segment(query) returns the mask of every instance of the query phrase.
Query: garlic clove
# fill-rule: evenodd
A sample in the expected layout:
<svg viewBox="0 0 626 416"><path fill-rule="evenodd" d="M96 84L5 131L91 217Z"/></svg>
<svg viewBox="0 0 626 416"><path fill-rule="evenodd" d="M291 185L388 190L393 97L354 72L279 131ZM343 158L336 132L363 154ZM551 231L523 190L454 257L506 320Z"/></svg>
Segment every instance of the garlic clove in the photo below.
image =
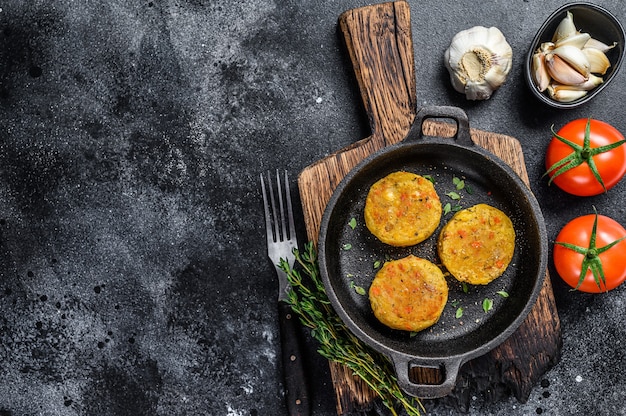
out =
<svg viewBox="0 0 626 416"><path fill-rule="evenodd" d="M556 48L564 45L568 45L573 46L581 50L585 45L592 37L587 33L582 33L578 32L575 34L559 40L554 44Z"/></svg>
<svg viewBox="0 0 626 416"><path fill-rule="evenodd" d="M600 85L605 81L602 77L594 75L595 74L590 74L588 80L581 84L569 86L565 86L563 87L574 88L589 91Z"/></svg>
<svg viewBox="0 0 626 416"><path fill-rule="evenodd" d="M598 49L590 47L587 47L582 49L583 54L585 55L589 63L590 67L590 72L602 75L604 75L608 69L611 65L609 60L605 53Z"/></svg>
<svg viewBox="0 0 626 416"><path fill-rule="evenodd" d="M551 53L545 55L545 61L547 70L550 76L559 83L569 85L573 85L580 84L588 80L588 75L586 76L581 73L558 55Z"/></svg>
<svg viewBox="0 0 626 416"><path fill-rule="evenodd" d="M450 72L450 77L453 88L458 92L463 93L465 93L466 83L467 85L467 80L459 75L457 72L453 71Z"/></svg>
<svg viewBox="0 0 626 416"><path fill-rule="evenodd" d="M548 72L545 61L545 53L538 52L533 55L532 60L532 74L534 82L540 92L545 91L548 86L550 82L551 78Z"/></svg>
<svg viewBox="0 0 626 416"><path fill-rule="evenodd" d="M485 74L484 80L494 91L501 85L505 82L508 73L511 67L507 67L495 65Z"/></svg>
<svg viewBox="0 0 626 416"><path fill-rule="evenodd" d="M552 51L555 47L555 43L551 42L543 42L538 49L537 52L542 52L546 53Z"/></svg>
<svg viewBox="0 0 626 416"><path fill-rule="evenodd" d="M615 41L612 45L608 45L594 38L590 38L586 44L585 43L584 48L594 48L606 53L609 50L613 48L618 44Z"/></svg>
<svg viewBox="0 0 626 416"><path fill-rule="evenodd" d="M556 42L561 39L564 39L577 33L577 30L573 20L573 14L567 10L566 17L562 19L558 26L553 35L552 42Z"/></svg>
<svg viewBox="0 0 626 416"><path fill-rule="evenodd" d="M476 82L470 81L465 85L464 92L468 100L485 100L490 98L493 92L493 87L489 83L485 82Z"/></svg>
<svg viewBox="0 0 626 416"><path fill-rule="evenodd" d="M583 97L589 92L585 90L574 89L570 89L562 88L564 86L556 85L550 85L547 89L550 97L555 100L561 102L569 102L574 101Z"/></svg>
<svg viewBox="0 0 626 416"><path fill-rule="evenodd" d="M571 45L564 45L554 49L552 53L562 59L583 75L587 77L590 72L590 65L588 60L586 56L581 49Z"/></svg>
<svg viewBox="0 0 626 416"><path fill-rule="evenodd" d="M494 90L501 86L510 70L512 65L512 50L501 31L494 27L488 28L480 26L476 26L458 33L453 38L449 47L444 54L444 63L450 74L451 82L455 90L465 94L467 99L476 100L488 99Z"/></svg>

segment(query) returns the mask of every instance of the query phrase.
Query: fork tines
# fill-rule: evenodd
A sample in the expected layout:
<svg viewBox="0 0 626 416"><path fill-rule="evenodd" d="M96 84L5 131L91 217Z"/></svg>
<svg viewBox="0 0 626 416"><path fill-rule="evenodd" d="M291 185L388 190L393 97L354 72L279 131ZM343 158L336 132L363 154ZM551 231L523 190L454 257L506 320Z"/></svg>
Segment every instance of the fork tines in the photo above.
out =
<svg viewBox="0 0 626 416"><path fill-rule="evenodd" d="M272 184L271 175L269 171L267 173L267 184L266 186L263 174L260 175L264 206L268 243L276 242L295 239L295 230L292 205L287 170L284 171L284 181L282 185L279 171L277 168L276 173L276 192L278 195L278 201L275 197L275 190ZM269 201L268 198L268 189L269 191Z"/></svg>

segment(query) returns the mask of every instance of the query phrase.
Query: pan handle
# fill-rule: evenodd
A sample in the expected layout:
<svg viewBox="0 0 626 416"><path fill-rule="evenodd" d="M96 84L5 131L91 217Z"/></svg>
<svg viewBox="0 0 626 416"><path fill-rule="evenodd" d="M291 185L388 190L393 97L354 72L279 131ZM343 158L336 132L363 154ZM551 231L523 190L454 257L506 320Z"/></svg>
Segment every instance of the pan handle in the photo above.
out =
<svg viewBox="0 0 626 416"><path fill-rule="evenodd" d="M459 370L462 364L462 359L457 357L444 358L440 360L433 360L418 366L426 368L435 368L440 370L445 378L441 384L420 384L412 382L409 376L410 370L414 364L416 365L414 357L410 357L403 354L392 354L392 359L396 373L399 387L408 394L412 396L424 399L431 399L443 397L451 393L455 386Z"/></svg>
<svg viewBox="0 0 626 416"><path fill-rule="evenodd" d="M427 106L420 109L417 113L415 119L409 132L404 140L405 142L417 140L421 139L424 135L423 130L423 125L426 120L432 118L442 118L451 119L455 121L457 125L457 130L455 136L453 137L458 144L466 146L473 146L474 144L471 138L468 115L461 108L452 106Z"/></svg>

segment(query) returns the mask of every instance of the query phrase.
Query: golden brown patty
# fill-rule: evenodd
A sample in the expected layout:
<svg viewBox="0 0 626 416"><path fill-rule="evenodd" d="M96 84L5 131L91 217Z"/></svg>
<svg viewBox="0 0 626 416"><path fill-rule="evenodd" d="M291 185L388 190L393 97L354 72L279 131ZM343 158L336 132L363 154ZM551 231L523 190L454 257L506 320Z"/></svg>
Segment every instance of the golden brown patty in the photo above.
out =
<svg viewBox="0 0 626 416"><path fill-rule="evenodd" d="M448 296L448 286L441 270L428 260L410 255L402 259L386 262L376 275L369 289L370 304L377 319L387 326L396 329L417 332L429 327L437 322L446 304Z"/></svg>
<svg viewBox="0 0 626 416"><path fill-rule="evenodd" d="M515 242L515 232L511 221L508 216L498 209L485 204L479 204L458 212L457 212L441 231L438 243L438 254L443 264L452 275L460 281L472 284L487 284L501 275L507 267L513 257Z"/></svg>
<svg viewBox="0 0 626 416"><path fill-rule="evenodd" d="M408 246L416 244L428 238L436 229L440 221L442 209L439 198L432 183L423 177L412 173L399 171L389 174L372 185L367 196L364 211L366 226L378 239L387 244L395 246Z"/></svg>

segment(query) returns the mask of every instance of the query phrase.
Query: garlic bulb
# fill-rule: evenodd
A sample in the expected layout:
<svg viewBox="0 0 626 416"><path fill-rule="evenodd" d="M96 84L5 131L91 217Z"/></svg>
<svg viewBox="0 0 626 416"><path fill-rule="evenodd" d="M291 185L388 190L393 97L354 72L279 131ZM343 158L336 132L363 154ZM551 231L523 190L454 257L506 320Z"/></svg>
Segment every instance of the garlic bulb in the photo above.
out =
<svg viewBox="0 0 626 416"><path fill-rule="evenodd" d="M568 11L553 34L552 41L543 42L538 47L532 57L531 65L532 77L537 88L541 92L546 91L551 98L561 102L570 102L583 97L590 91L604 82L602 75L605 75L611 64L605 53L618 44L608 45L593 38L589 34L579 31L575 26L572 13Z"/></svg>
<svg viewBox="0 0 626 416"><path fill-rule="evenodd" d="M453 38L449 47L444 53L444 63L450 74L451 81L455 90L465 94L468 100L484 100L490 98L491 94L504 83L512 65L512 50L501 31L494 27L487 28L480 26L474 27L457 33Z"/></svg>

